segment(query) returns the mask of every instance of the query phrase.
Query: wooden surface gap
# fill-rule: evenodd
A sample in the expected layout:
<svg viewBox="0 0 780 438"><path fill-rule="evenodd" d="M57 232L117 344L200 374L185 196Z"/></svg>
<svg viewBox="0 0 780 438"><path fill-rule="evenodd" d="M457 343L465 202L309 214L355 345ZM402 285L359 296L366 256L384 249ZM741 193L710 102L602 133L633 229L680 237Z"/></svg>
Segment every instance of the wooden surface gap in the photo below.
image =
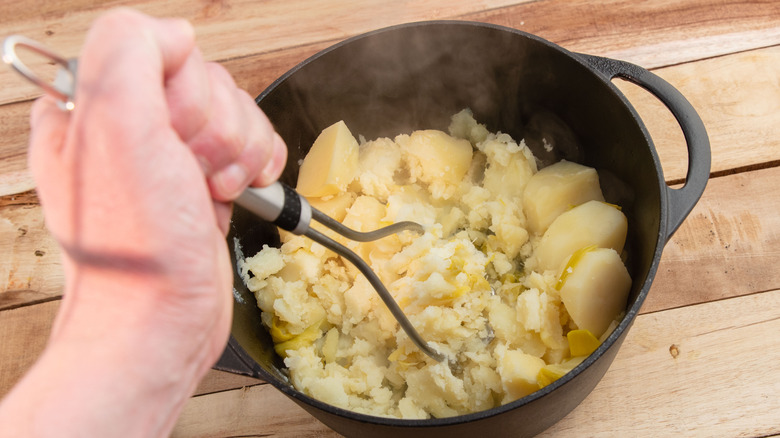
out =
<svg viewBox="0 0 780 438"><path fill-rule="evenodd" d="M258 384L252 384L244 385L233 387L227 387L207 392L198 392L192 397L194 398L212 395L230 391L239 390L245 390L256 387L260 386L269 385L269 383L262 381L258 381Z"/></svg>
<svg viewBox="0 0 780 438"><path fill-rule="evenodd" d="M759 44L741 49L734 50L727 53L721 53L708 56L702 56L695 59L670 62L665 64L661 64L649 66L645 66L646 69L652 72L662 69L669 68L704 61L715 60L741 54L767 49L770 49L780 47L780 43L771 42L764 44Z"/></svg>
<svg viewBox="0 0 780 438"><path fill-rule="evenodd" d="M710 173L710 179L720 178L741 173L773 168L780 166L780 159L761 163L754 164L716 171ZM673 186L682 185L687 180L684 178L676 178L667 180L666 182L668 186Z"/></svg>
<svg viewBox="0 0 780 438"><path fill-rule="evenodd" d="M642 315L647 315L662 314L669 311L674 311L685 308L689 308L693 306L698 306L705 305L709 303L723 302L727 302L730 300L738 300L741 298L749 297L763 294L780 292L778 289L771 288L764 290L758 290L753 292L732 296L726 296L718 298L714 298L707 301L693 304L689 303L679 305L675 305L662 308L645 310L640 309L639 314ZM780 315L779 317L766 319L759 321L755 321L755 323L763 323L780 319ZM651 290L649 294L653 294Z"/></svg>
<svg viewBox="0 0 780 438"><path fill-rule="evenodd" d="M63 296L59 295L60 296L54 296L23 302L16 303L12 303L8 305L0 306L0 311L8 311L22 308L30 306L42 304L47 303L53 301L61 300ZM5 291L8 293L13 291Z"/></svg>
<svg viewBox="0 0 780 438"><path fill-rule="evenodd" d="M730 169L726 169L714 172L711 173L710 178L717 178L724 177L740 173L748 172L772 168L780 166L780 159L775 160L738 167Z"/></svg>

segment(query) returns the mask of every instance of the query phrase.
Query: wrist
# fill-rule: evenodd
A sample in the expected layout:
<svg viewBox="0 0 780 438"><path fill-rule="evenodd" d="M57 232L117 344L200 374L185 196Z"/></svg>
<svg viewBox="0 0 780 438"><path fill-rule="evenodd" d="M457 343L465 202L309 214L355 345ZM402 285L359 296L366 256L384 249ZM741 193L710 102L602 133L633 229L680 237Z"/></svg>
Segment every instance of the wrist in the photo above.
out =
<svg viewBox="0 0 780 438"><path fill-rule="evenodd" d="M46 350L34 368L15 392L35 398L28 401L31 415L38 416L23 422L31 427L46 427L56 435L66 436L71 432L88 431L96 436L164 436L169 433L183 405L195 389L197 383L217 358L208 350L211 332L208 326L196 327L171 320L173 311L163 297L177 293L165 275L107 271L102 269L80 268L69 273L63 304ZM68 427L79 427L72 431Z"/></svg>
<svg viewBox="0 0 780 438"><path fill-rule="evenodd" d="M197 286L187 283L187 275L162 265L144 264L144 269L123 266L118 268L113 267L73 264L67 257L63 260L67 281L63 301L52 331L50 343L65 343L75 345L109 345L108 339L124 339L123 343L115 342L109 346L119 352L147 352L146 362L163 361L155 367L185 368L193 365L206 370L216 361L227 340L232 312L232 298L229 293L232 283L232 278L226 282L218 280Z"/></svg>
<svg viewBox="0 0 780 438"><path fill-rule="evenodd" d="M223 238L215 236L217 260L199 259L201 270L189 265L143 264L154 269L135 269L131 266L117 267L105 264L76 263L66 255L63 264L67 280L62 305L45 352L32 369L0 405L0 423L8 426L0 429L0 436L74 436L86 434L97 436L168 436L183 405L195 389L197 383L222 352L228 336L232 303L229 260ZM189 272L181 272L180 266L189 267Z"/></svg>

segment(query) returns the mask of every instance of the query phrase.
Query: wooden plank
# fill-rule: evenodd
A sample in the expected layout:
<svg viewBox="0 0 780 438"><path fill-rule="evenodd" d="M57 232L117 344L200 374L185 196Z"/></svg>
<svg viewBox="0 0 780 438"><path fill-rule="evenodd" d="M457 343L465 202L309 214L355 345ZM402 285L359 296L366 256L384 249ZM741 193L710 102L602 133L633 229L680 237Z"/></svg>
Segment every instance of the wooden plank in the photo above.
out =
<svg viewBox="0 0 780 438"><path fill-rule="evenodd" d="M332 45L334 42L325 42L251 56L228 60L221 63L232 75L238 87L248 92L251 96L256 97L277 79L301 62Z"/></svg>
<svg viewBox="0 0 780 438"><path fill-rule="evenodd" d="M780 285L780 251L780 219L777 213L780 206L780 195L776 189L780 184L780 168L772 168L711 179L703 197L665 248L653 286L643 306L643 313L775 289Z"/></svg>
<svg viewBox="0 0 780 438"><path fill-rule="evenodd" d="M464 18L494 23L522 30L542 37L573 51L621 59L639 64L647 68L654 68L780 44L780 1L688 0L684 1L672 0L637 1L613 0L594 2L587 0L553 0L525 4L510 8L473 14Z"/></svg>
<svg viewBox="0 0 780 438"><path fill-rule="evenodd" d="M582 404L542 436L765 436L780 433L777 413L780 409L780 346L775 335L780 328L780 320L775 309L780 308L780 290L639 316L606 376ZM201 437L219 436L337 436L270 385L265 385L192 398L185 407L173 436Z"/></svg>
<svg viewBox="0 0 780 438"><path fill-rule="evenodd" d="M478 2L466 0L436 0L421 2L410 0L387 2L383 0L356 1L308 0L290 0L283 2L259 2L248 0L211 1L195 3L185 0L174 0L162 2L151 0L122 2L155 17L182 17L193 23L200 46L207 60L224 60L314 43L339 40L378 28L411 21L451 18L481 10L497 8L530 0L485 0ZM26 11L20 11L19 5L6 0L3 7L8 9L7 13L0 12L0 21L4 34L21 34L38 40L65 56L76 56L91 23L107 9L107 5L79 0L69 0L56 7L43 0L25 2ZM41 93L31 84L0 88L0 104L31 98ZM27 63L44 77L53 77L57 69L38 57L27 57ZM18 83L19 79L9 69L0 69L0 83ZM44 10L43 14L32 15L28 11Z"/></svg>
<svg viewBox="0 0 780 438"><path fill-rule="evenodd" d="M54 301L11 310L0 311L0 339L2 343L0 350L0 400L32 365L42 352L48 339L56 312L59 307L59 301Z"/></svg>
<svg viewBox="0 0 780 438"><path fill-rule="evenodd" d="M277 436L282 437L338 437L342 436L325 426L280 392L270 385L260 385L192 398L188 401L173 432L171 437L186 437L190 438L205 437Z"/></svg>
<svg viewBox="0 0 780 438"><path fill-rule="evenodd" d="M717 174L734 169L780 162L780 82L777 77L780 70L780 44L778 46L655 70L654 72L678 89L691 103L700 115L708 132L711 144L713 161L712 171ZM615 83L635 108L646 125L657 148L667 180L683 180L687 171L688 155L681 129L671 113L651 94L638 86L616 79Z"/></svg>
<svg viewBox="0 0 780 438"><path fill-rule="evenodd" d="M0 310L52 299L61 295L64 282L60 259L59 247L45 227L41 208L37 205L15 205L2 208L0 215L0 254L4 254L0 259Z"/></svg>
<svg viewBox="0 0 780 438"><path fill-rule="evenodd" d="M11 310L0 311L0 339L2 343L0 350L0 400L21 377L27 372L43 351L47 341L57 312L60 306L60 300L56 300L31 306L23 307ZM215 370L209 370L196 389L195 395L207 394L264 383L257 379Z"/></svg>
<svg viewBox="0 0 780 438"><path fill-rule="evenodd" d="M29 116L32 102L22 102L0 106L0 196L13 195L33 189L35 184L27 168L27 146L29 142ZM14 88L12 87L4 87L1 89Z"/></svg>
<svg viewBox="0 0 780 438"><path fill-rule="evenodd" d="M679 436L743 436L762 437L780 434L780 345L776 334L780 328L777 310L780 306L780 289L764 293L639 316L611 368L591 395L574 411L542 436Z"/></svg>
<svg viewBox="0 0 780 438"><path fill-rule="evenodd" d="M250 377L234 374L227 372L211 369L206 375L196 388L195 395L202 395L246 387L259 385L264 386L268 386L264 381Z"/></svg>

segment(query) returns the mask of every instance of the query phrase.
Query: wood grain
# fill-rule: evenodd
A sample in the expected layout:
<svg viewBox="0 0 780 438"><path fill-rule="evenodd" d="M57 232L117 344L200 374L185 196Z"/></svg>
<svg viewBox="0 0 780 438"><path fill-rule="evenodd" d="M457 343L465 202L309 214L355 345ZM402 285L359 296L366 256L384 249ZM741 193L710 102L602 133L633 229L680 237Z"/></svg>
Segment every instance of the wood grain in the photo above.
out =
<svg viewBox="0 0 780 438"><path fill-rule="evenodd" d="M776 191L780 184L780 167L767 169L710 179L704 195L686 220L664 249L657 276L642 309L644 313L775 289L780 282L780 227L780 192Z"/></svg>
<svg viewBox="0 0 780 438"><path fill-rule="evenodd" d="M240 0L207 1L171 0L163 2L151 0L121 2L154 17L181 17L191 22L195 28L198 42L207 60L221 61L326 41L335 41L379 28L421 19L444 19L518 3L523 0L483 0L479 2L464 0L434 0L423 2L408 0L389 2L381 0L330 2L332 1L289 0L284 2ZM91 23L107 9L108 5L80 0L69 0L54 7L44 0L35 0L24 3L25 12L20 11L20 6L4 2L7 13L0 12L0 23L4 34L21 34L40 41L66 57L77 57ZM0 104L18 101L40 95L40 91L30 84L0 88ZM57 69L39 57L29 57L24 61L44 77L53 77ZM8 70L3 68L0 72L0 83L21 80ZM42 14L30 15L28 11L43 10Z"/></svg>
<svg viewBox="0 0 780 438"><path fill-rule="evenodd" d="M595 2L586 0L554 0L536 2L509 8L478 13L463 18L494 23L522 30L542 37L573 51L615 58L635 63L647 68L655 68L780 44L780 3L772 0L688 0L684 1L670 0L638 1L608 0Z"/></svg>
<svg viewBox="0 0 780 438"><path fill-rule="evenodd" d="M0 106L0 196L13 195L33 189L35 184L27 169L27 147L29 140L29 120L32 102L21 102ZM3 87L2 89L15 87Z"/></svg>
<svg viewBox="0 0 780 438"><path fill-rule="evenodd" d="M171 437L204 437L231 436L235 437L248 436L313 437L337 437L341 436L325 426L280 392L270 385L260 385L228 391L206 396L194 397L187 402Z"/></svg>
<svg viewBox="0 0 780 438"><path fill-rule="evenodd" d="M59 304L56 300L22 308L0 311L0 339L2 343L0 350L0 400L32 365L42 352L48 339Z"/></svg>
<svg viewBox="0 0 780 438"><path fill-rule="evenodd" d="M654 70L656 74L674 86L690 101L701 117L709 134L713 160L712 171L716 174L739 168L775 163L780 159L780 59L780 45L773 47L751 51ZM637 110L649 131L658 151L667 180L684 180L687 170L688 155L682 132L676 120L657 98L638 86L617 79L615 83Z"/></svg>
<svg viewBox="0 0 780 438"><path fill-rule="evenodd" d="M52 299L61 295L64 279L61 267L59 247L45 227L41 208L37 205L15 205L5 207L0 210L0 273L0 310Z"/></svg>
<svg viewBox="0 0 780 438"><path fill-rule="evenodd" d="M639 316L607 374L590 396L562 421L546 432L543 436L684 436L743 436L766 437L780 433L780 377L780 342L775 334L780 330L780 289L763 293Z"/></svg>
<svg viewBox="0 0 780 438"><path fill-rule="evenodd" d="M737 435L764 436L780 433L777 413L780 409L780 381L760 377L780 375L780 342L773 334L780 330L780 318L775 311L780 305L780 290L639 316L605 377L581 405L542 436L733 436ZM270 385L265 385L192 398L185 407L173 436L190 437L231 436L337 436ZM748 411L741 406L757 407Z"/></svg>

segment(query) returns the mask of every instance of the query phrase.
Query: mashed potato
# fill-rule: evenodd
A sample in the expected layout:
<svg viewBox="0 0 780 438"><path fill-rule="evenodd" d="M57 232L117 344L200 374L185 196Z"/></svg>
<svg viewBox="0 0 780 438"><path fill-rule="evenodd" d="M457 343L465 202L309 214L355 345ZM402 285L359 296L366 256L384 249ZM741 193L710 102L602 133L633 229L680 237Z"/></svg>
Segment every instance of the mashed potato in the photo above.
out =
<svg viewBox="0 0 780 438"><path fill-rule="evenodd" d="M368 231L403 220L417 221L427 228L423 235L405 232L368 243L356 243L328 233L369 262L422 337L458 364L438 363L417 349L394 319L363 275L339 256L304 237L281 232L281 248L266 247L239 265L248 288L255 293L264 321L297 389L328 404L367 414L412 419L453 416L488 409L523 397L554 381L582 361L611 332L625 307L630 280L620 259L625 233L625 218L615 206L604 204L595 170L568 163L540 171L530 149L506 134L491 133L466 110L453 117L450 133L428 130L355 144L359 159L341 160L350 165L331 165L328 174L310 176L305 184L319 190L324 181L335 181L331 195L309 198L312 205L354 229ZM315 147L328 152L331 162L340 163L338 154L351 157L355 152L348 143L334 144ZM603 216L611 220L604 230L570 230L569 221L602 221ZM328 138L353 138L341 121ZM590 297L613 303L607 315ZM579 240L571 244L567 232L577 233ZM533 218L533 227L528 226L527 213ZM596 288L588 278L600 279ZM578 210L593 201L592 208Z"/></svg>

